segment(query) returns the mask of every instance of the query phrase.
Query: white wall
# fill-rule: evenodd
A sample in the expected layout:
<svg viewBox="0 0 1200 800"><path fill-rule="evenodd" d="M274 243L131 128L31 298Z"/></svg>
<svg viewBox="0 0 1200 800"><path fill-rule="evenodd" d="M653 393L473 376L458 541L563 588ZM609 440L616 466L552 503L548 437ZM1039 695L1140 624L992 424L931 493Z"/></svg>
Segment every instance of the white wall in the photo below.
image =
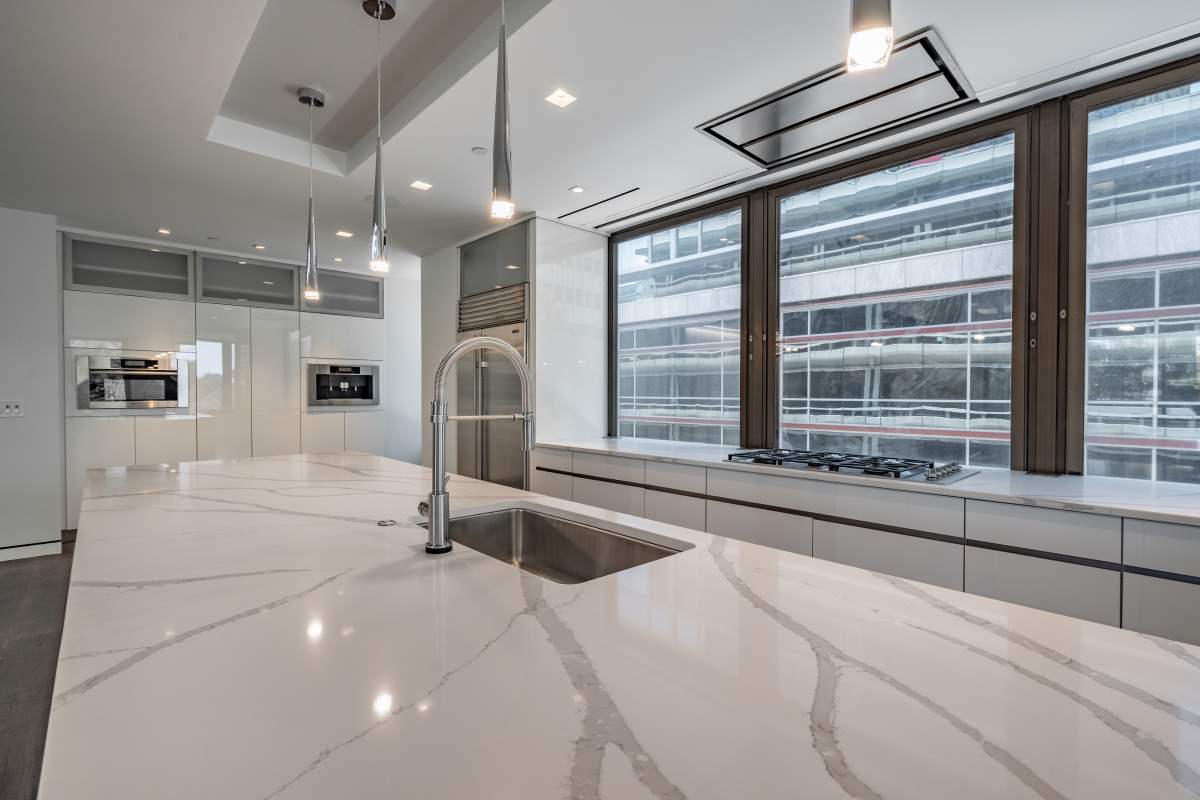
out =
<svg viewBox="0 0 1200 800"><path fill-rule="evenodd" d="M421 258L421 358L420 381L421 463L430 466L432 459L432 437L428 421L433 375L440 360L455 343L457 332L457 309L459 286L459 255L457 246L452 246ZM457 441L454 426L450 425L447 432L446 452L446 468L452 472L456 470ZM454 375L448 383L448 397L455 397Z"/></svg>
<svg viewBox="0 0 1200 800"><path fill-rule="evenodd" d="M421 275L421 259L414 255L393 253L391 257L391 272L385 284L385 310L387 325L387 348L388 358L384 380L383 402L388 419L387 455L392 458L418 464L421 459L421 428L423 419L420 382L422 354Z"/></svg>
<svg viewBox="0 0 1200 800"><path fill-rule="evenodd" d="M63 451L61 282L57 251L56 219L51 216L0 208L0 401L22 401L24 417L0 419L0 546L0 559L60 551L63 508ZM40 542L49 542L41 546L19 547Z"/></svg>

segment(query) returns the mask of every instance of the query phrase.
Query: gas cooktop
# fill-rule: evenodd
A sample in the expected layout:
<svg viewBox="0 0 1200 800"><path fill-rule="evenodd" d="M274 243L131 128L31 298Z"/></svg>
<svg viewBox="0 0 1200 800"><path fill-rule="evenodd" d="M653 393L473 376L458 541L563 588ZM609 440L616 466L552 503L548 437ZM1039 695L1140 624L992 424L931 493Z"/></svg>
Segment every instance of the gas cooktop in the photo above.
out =
<svg viewBox="0 0 1200 800"><path fill-rule="evenodd" d="M733 452L727 457L729 461L854 474L942 483L948 483L977 473L977 469L964 472L959 462L949 462L939 465L930 460L818 451L807 451L776 448Z"/></svg>

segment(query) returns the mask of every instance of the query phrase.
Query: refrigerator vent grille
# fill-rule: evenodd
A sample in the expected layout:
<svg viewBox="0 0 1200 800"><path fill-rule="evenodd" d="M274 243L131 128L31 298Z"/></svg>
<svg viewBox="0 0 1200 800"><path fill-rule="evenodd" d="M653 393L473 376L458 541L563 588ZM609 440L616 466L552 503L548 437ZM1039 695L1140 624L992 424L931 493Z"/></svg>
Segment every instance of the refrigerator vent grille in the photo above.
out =
<svg viewBox="0 0 1200 800"><path fill-rule="evenodd" d="M850 74L843 64L816 74L698 126L698 130L763 167L774 167L860 143L975 101L973 91L934 29L923 29L898 41L885 68Z"/></svg>
<svg viewBox="0 0 1200 800"><path fill-rule="evenodd" d="M482 329L515 322L524 321L527 317L527 284L524 283L461 298L459 306L458 332Z"/></svg>

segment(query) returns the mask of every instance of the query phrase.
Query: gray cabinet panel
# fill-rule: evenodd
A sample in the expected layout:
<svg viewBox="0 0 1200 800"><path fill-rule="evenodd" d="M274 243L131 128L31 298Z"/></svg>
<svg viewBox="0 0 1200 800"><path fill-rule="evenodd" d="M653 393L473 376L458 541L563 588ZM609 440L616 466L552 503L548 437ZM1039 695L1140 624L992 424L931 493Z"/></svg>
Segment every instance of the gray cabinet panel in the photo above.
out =
<svg viewBox="0 0 1200 800"><path fill-rule="evenodd" d="M193 259L191 253L187 251L67 235L63 239L64 288L69 289L174 298L187 298L192 296L193 284L192 279Z"/></svg>
<svg viewBox="0 0 1200 800"><path fill-rule="evenodd" d="M645 490L645 518L700 531L705 530L705 499L651 490Z"/></svg>
<svg viewBox="0 0 1200 800"><path fill-rule="evenodd" d="M1124 578L1124 601L1123 627L1131 630L1185 642L1200 646L1200 585L1167 580L1153 577L1127 573Z"/></svg>
<svg viewBox="0 0 1200 800"><path fill-rule="evenodd" d="M966 553L965 590L971 593L1115 626L1120 625L1121 575L1115 571L998 551L968 547Z"/></svg>
<svg viewBox="0 0 1200 800"><path fill-rule="evenodd" d="M198 299L223 303L289 309L298 308L298 269L288 265L200 255L198 267Z"/></svg>
<svg viewBox="0 0 1200 800"><path fill-rule="evenodd" d="M465 297L529 281L530 225L527 221L506 228L463 245L460 249L460 295Z"/></svg>
<svg viewBox="0 0 1200 800"><path fill-rule="evenodd" d="M1117 563L1121 562L1121 519L1116 517L1071 511L1029 507L1013 504L971 500L966 502L966 536L970 539Z"/></svg>
<svg viewBox="0 0 1200 800"><path fill-rule="evenodd" d="M1154 522L1132 519L1124 519L1125 543L1124 559L1126 564L1151 569L1200 577L1200 527Z"/></svg>
<svg viewBox="0 0 1200 800"><path fill-rule="evenodd" d="M948 588L961 590L963 586L963 545L818 520L813 525L813 555L819 558Z"/></svg>
<svg viewBox="0 0 1200 800"><path fill-rule="evenodd" d="M380 318L384 316L384 293L383 279L371 276L322 269L319 274L319 300L313 301L302 298L302 311Z"/></svg>
<svg viewBox="0 0 1200 800"><path fill-rule="evenodd" d="M633 487L607 482L576 477L571 479L573 501L596 507L640 516L644 516L645 508L645 491L640 487Z"/></svg>
<svg viewBox="0 0 1200 800"><path fill-rule="evenodd" d="M707 504L706 532L804 555L813 555L813 520L809 517L724 503L710 500Z"/></svg>

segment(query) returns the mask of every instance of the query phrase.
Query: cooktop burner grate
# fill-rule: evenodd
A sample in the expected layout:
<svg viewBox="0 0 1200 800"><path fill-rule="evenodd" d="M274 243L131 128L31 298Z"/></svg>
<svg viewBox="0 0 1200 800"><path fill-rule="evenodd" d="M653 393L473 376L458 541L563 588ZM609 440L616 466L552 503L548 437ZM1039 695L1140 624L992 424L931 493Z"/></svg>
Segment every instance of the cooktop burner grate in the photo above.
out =
<svg viewBox="0 0 1200 800"><path fill-rule="evenodd" d="M852 472L860 474L898 478L913 477L934 469L935 463L929 460L819 451L805 451L773 448L767 449L733 452L728 456L728 460L743 463L754 463L778 466L804 467L835 472Z"/></svg>

